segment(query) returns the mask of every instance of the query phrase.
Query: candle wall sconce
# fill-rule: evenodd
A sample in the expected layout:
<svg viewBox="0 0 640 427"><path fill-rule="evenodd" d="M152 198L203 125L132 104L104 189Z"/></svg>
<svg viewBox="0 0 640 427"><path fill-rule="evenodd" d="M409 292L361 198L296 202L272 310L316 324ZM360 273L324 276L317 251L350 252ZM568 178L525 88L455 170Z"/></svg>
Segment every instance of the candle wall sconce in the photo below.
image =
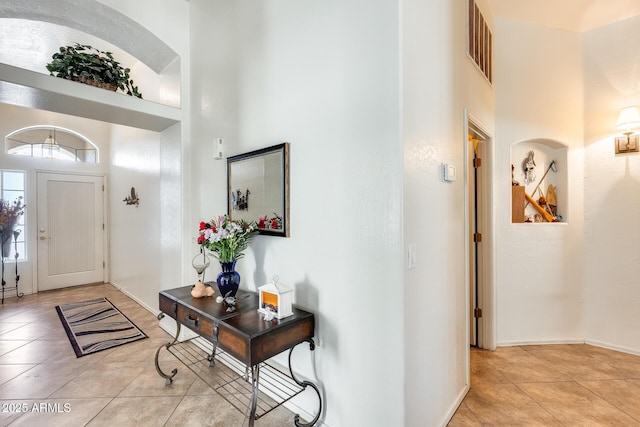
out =
<svg viewBox="0 0 640 427"><path fill-rule="evenodd" d="M633 129L640 127L640 111L637 106L631 106L621 110L616 126L617 129L625 130L623 131L624 136L615 138L615 154L638 152L640 144L639 143L640 138L638 134L634 134Z"/></svg>

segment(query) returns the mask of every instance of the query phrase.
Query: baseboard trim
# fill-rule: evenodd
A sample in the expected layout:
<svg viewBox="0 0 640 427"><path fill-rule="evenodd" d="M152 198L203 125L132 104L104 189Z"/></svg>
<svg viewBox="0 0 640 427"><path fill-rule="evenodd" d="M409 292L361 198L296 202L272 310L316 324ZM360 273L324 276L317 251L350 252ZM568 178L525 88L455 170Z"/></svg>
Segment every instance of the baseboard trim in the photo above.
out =
<svg viewBox="0 0 640 427"><path fill-rule="evenodd" d="M617 351L634 355L640 356L640 350L612 344L596 340L587 339L584 343L591 345L607 349Z"/></svg>
<svg viewBox="0 0 640 427"><path fill-rule="evenodd" d="M109 284L110 284L126 295L155 316L157 316L160 312L160 311L156 309L151 307L144 302L138 298L133 294L129 292L123 287L113 282L109 282Z"/></svg>
<svg viewBox="0 0 640 427"><path fill-rule="evenodd" d="M577 344L585 344L630 354L640 356L640 349L635 349L617 345L597 340L589 339L570 339L566 340L553 340L531 341L506 341L498 343L498 347L511 347L516 346L539 345Z"/></svg>
<svg viewBox="0 0 640 427"><path fill-rule="evenodd" d="M497 347L511 347L515 346L538 345L547 345L570 344L585 344L585 340L576 338L577 339L570 339L550 340L528 341L503 341L497 343Z"/></svg>
<svg viewBox="0 0 640 427"><path fill-rule="evenodd" d="M442 427L446 427L453 417L466 396L470 389L470 385L466 385L461 391L447 413L442 421L439 425Z"/></svg>

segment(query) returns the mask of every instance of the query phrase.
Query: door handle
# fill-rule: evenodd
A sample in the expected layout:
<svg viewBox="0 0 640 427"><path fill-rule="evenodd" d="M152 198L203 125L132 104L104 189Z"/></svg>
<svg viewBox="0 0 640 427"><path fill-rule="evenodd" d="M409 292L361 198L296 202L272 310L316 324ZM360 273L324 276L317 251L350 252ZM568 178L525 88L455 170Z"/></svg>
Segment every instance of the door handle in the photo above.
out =
<svg viewBox="0 0 640 427"><path fill-rule="evenodd" d="M44 236L40 236L39 239L40 240L47 240L48 238Z"/></svg>

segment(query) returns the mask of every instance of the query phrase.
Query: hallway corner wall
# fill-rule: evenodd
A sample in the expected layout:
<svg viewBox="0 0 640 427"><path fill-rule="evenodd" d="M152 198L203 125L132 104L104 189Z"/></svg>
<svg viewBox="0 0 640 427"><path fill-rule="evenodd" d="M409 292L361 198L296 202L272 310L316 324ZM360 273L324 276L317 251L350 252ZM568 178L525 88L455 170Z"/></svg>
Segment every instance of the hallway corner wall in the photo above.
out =
<svg viewBox="0 0 640 427"><path fill-rule="evenodd" d="M585 334L583 311L583 243L584 236L583 205L583 78L582 39L580 34L497 17L495 30L496 74L495 203L497 254L496 282L498 303L497 345L509 345L535 343L582 342ZM538 139L556 140L568 148L566 164L558 164L568 175L568 186L556 190L567 195L566 217L570 221L561 223L511 224L511 147L513 143ZM522 181L521 159L515 159L515 179ZM549 164L537 164L536 174L539 181Z"/></svg>
<svg viewBox="0 0 640 427"><path fill-rule="evenodd" d="M584 203L585 221L585 310L587 342L640 355L640 289L638 285L640 268L640 175L640 153L614 154L614 138L622 133L614 127L620 110L628 105L640 105L640 87L639 70L640 46L632 41L640 38L640 16L589 31L584 34L585 56L585 199Z"/></svg>

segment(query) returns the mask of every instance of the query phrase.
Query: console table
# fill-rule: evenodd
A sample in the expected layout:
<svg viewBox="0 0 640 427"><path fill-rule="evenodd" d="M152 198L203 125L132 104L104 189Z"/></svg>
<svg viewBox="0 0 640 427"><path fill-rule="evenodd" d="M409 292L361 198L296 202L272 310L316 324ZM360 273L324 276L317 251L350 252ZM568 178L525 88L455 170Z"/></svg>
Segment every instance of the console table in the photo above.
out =
<svg viewBox="0 0 640 427"><path fill-rule="evenodd" d="M166 349L238 409L242 412L243 403L238 402L238 395L247 394L251 396L248 405L250 409L249 426L253 427L254 421L310 387L316 392L319 402L318 413L310 423L302 423L299 415L295 414L294 421L295 426L312 426L318 421L322 407L321 395L317 386L309 381L300 380L294 375L291 365L291 355L298 344L309 342L311 352L316 348L313 340L315 321L312 313L294 307L292 316L265 321L263 315L258 312L258 293L238 290L235 307L231 309L224 303L215 302L220 293L213 283L214 297L192 298L191 293L192 285L159 292L160 321L165 315L175 319L177 330L173 341L159 347L154 358L157 373L170 385L178 370L174 368L169 375L160 368L159 356L162 349ZM181 326L187 327L211 344L211 350L206 352L192 342L195 338L179 341ZM289 372L285 373L267 362L268 359L289 349ZM267 395L259 402L260 374L261 368L276 385L275 389L265 389ZM235 370L218 367L218 375L212 375L215 359L224 360L226 365L237 366ZM244 375L231 375L240 372L244 367ZM262 412L256 413L259 405Z"/></svg>

